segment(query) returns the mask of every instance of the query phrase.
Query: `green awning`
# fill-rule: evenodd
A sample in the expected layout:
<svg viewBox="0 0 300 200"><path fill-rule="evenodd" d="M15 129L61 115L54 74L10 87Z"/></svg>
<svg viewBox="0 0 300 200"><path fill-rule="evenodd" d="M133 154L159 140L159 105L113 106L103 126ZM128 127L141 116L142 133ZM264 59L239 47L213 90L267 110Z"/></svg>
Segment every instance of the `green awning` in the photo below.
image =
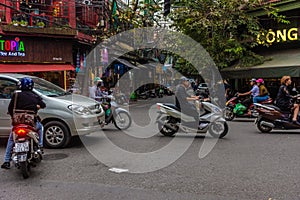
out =
<svg viewBox="0 0 300 200"><path fill-rule="evenodd" d="M224 79L229 79L250 78L254 77L271 78L278 78L283 76L288 75L292 77L300 77L300 49L292 49L288 50L280 51L264 55L269 60L260 65L249 67L241 67L239 68L235 67L231 67L221 70L221 74Z"/></svg>

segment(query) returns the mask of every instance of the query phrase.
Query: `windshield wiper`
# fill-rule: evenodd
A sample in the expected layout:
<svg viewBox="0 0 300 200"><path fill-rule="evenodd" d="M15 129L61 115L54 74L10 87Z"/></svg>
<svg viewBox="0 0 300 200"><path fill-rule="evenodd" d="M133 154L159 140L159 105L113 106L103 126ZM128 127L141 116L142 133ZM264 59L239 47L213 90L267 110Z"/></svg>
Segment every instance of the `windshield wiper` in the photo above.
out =
<svg viewBox="0 0 300 200"><path fill-rule="evenodd" d="M52 94L50 95L46 95L49 97L57 97L62 95L56 94Z"/></svg>

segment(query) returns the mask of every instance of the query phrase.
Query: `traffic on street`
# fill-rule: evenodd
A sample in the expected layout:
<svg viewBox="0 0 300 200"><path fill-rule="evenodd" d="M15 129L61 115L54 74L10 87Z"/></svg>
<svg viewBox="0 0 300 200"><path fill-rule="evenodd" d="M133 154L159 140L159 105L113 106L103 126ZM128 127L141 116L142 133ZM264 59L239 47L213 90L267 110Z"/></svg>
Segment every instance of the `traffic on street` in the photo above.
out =
<svg viewBox="0 0 300 200"><path fill-rule="evenodd" d="M55 200L59 199L74 200L90 199L111 200L169 200L300 200L300 147L300 43L299 38L300 0L193 0L101 0L0 0L0 200Z"/></svg>
<svg viewBox="0 0 300 200"><path fill-rule="evenodd" d="M44 160L33 170L30 179L23 179L15 168L8 170L0 170L2 199L135 199L260 199L272 200L287 199L299 199L299 189L298 181L300 177L300 173L298 169L300 164L298 146L300 140L298 131L274 131L264 135L257 129L253 118L237 118L229 122L229 131L225 138L219 139L211 151L204 158L199 158L199 152L206 139L213 143L213 137L205 138L203 134L197 135L180 132L174 137L165 137L156 129L157 134L147 138L142 136L148 131L140 131L140 137L133 137L115 128L113 124L105 127L103 132L99 131L85 137L83 143L79 137L75 139L70 147L62 149L45 149ZM101 162L95 157L90 147L86 146L86 141L93 141L94 145L108 146L105 136L112 143L127 151L139 153L155 152L174 141L177 147L171 149L158 160L152 160L148 163L162 163L171 156L181 151L181 145L192 139L192 143L181 156L168 165L160 169L145 173L133 173L129 170L136 165L136 167L143 166L144 163L136 163L132 166L124 160L112 160L108 165ZM174 103L174 96L166 96L162 98L142 100L128 106L134 123L127 131L133 130L139 126L146 126L149 122L151 117L145 117L145 113L157 113L156 103ZM6 140L1 140L0 155L4 154ZM107 157L115 156L114 152L106 151Z"/></svg>

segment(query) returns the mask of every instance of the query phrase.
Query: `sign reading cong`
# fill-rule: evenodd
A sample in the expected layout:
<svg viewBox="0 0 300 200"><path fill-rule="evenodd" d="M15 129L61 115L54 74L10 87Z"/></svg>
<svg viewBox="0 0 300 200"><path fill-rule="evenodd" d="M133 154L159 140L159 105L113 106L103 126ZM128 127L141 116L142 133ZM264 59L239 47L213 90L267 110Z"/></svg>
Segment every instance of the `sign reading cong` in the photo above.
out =
<svg viewBox="0 0 300 200"><path fill-rule="evenodd" d="M25 48L24 43L19 37L15 37L15 38L11 40L6 39L1 39L1 35L0 38L0 56L3 57L13 57L11 56L18 57L24 57L25 55Z"/></svg>
<svg viewBox="0 0 300 200"><path fill-rule="evenodd" d="M288 40L293 41L298 40L298 28L289 28L291 29L287 29L272 31L274 30L270 29L266 32L261 32L261 33L257 35L257 43L260 44L270 43L269 44L275 43L284 42Z"/></svg>

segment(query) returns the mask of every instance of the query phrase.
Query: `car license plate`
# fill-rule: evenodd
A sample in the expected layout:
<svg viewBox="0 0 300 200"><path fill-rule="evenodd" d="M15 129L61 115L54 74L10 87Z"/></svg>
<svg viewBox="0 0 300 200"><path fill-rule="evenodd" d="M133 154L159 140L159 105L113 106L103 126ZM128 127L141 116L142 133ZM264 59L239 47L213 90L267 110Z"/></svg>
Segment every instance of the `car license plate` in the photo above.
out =
<svg viewBox="0 0 300 200"><path fill-rule="evenodd" d="M19 143L15 143L14 151L17 153L20 152L24 152L29 151L29 142L27 141L28 142Z"/></svg>

